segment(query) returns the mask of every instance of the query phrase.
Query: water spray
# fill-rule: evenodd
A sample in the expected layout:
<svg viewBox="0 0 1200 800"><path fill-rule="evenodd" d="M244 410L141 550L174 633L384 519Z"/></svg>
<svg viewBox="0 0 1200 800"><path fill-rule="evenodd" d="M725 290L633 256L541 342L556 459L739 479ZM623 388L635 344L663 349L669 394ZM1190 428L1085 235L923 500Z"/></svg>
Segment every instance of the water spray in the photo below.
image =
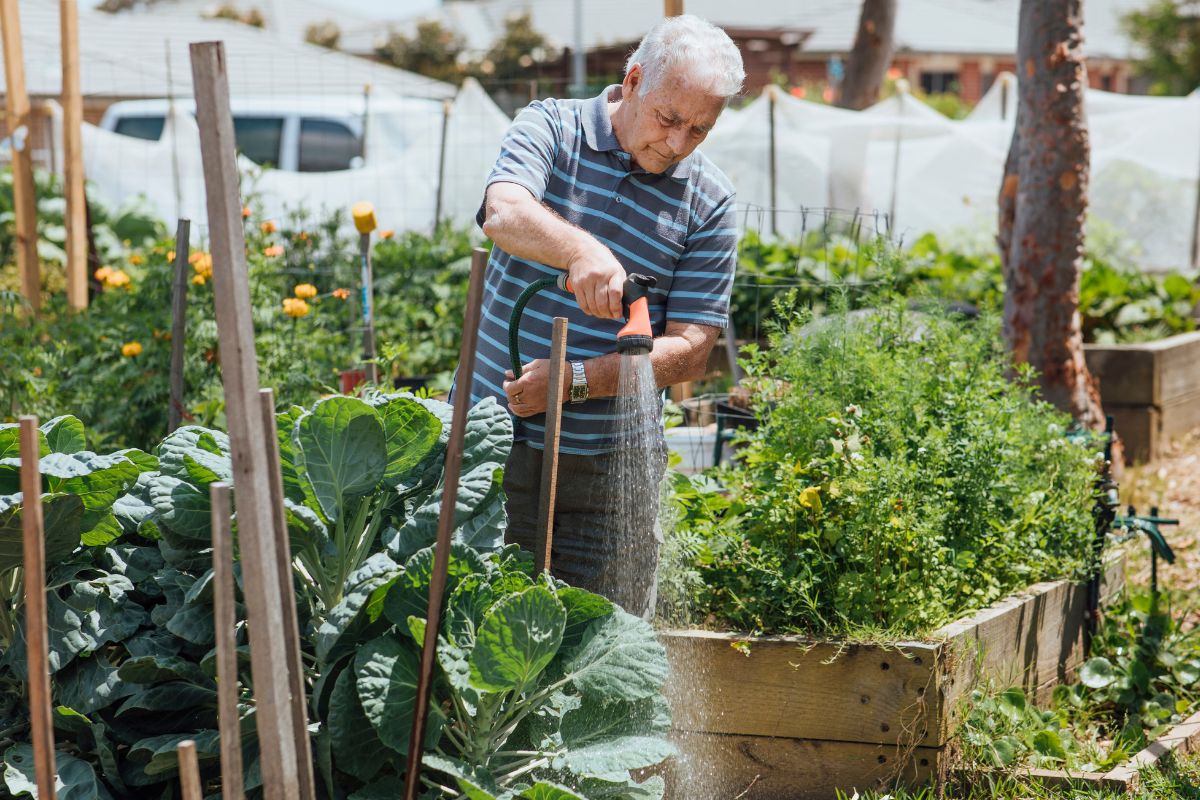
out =
<svg viewBox="0 0 1200 800"><path fill-rule="evenodd" d="M621 355L647 355L653 350L653 337L648 306L650 290L656 286L657 280L651 276L634 273L627 276L623 286L622 305L626 323L617 334L616 349ZM524 309L533 296L542 290L554 286L568 292L572 291L568 275L564 273L556 277L541 279L530 284L517 299L510 318L509 337L509 353L514 375L519 379L522 374L521 360L519 350L519 328Z"/></svg>

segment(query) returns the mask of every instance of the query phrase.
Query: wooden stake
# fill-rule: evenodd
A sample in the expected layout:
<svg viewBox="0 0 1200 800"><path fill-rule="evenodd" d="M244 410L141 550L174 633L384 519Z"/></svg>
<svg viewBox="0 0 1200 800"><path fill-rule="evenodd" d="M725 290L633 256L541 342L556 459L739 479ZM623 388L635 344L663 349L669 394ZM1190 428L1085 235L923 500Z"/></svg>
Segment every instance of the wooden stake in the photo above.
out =
<svg viewBox="0 0 1200 800"><path fill-rule="evenodd" d="M203 795L201 786L195 742L191 739L181 741L177 746L177 752L182 793L182 800L202 800Z"/></svg>
<svg viewBox="0 0 1200 800"><path fill-rule="evenodd" d="M273 528L276 520L258 394L258 379L237 166L224 51L221 41L190 44L194 88L206 190L213 268L213 280L228 428L239 512L238 522L251 650L251 663L265 800L294 800L300 796L299 766L293 733L284 614L281 607L277 548Z"/></svg>
<svg viewBox="0 0 1200 800"><path fill-rule="evenodd" d="M23 553L28 681L28 686L36 780L39 798L54 800L56 796L55 779L56 770L52 720L52 701L48 663L48 631L45 570L45 541L42 502L42 484L39 466L40 454L38 420L36 416L21 416L20 421L20 442L23 539Z"/></svg>
<svg viewBox="0 0 1200 800"><path fill-rule="evenodd" d="M684 15L684 0L664 0L664 16L668 17Z"/></svg>
<svg viewBox="0 0 1200 800"><path fill-rule="evenodd" d="M419 787L423 745L442 604L448 572L448 566L467 419L470 403L484 286L484 275L489 255L487 250L478 247L473 252L470 280L459 363L459 381L454 393L451 432L447 447L444 471L443 490L434 563L427 608L426 626L408 755L404 800L416 800Z"/></svg>
<svg viewBox="0 0 1200 800"><path fill-rule="evenodd" d="M536 569L539 574L551 569L551 552L553 537L553 520L556 496L562 410L565 390L563 381L566 367L566 341L568 329L568 319L555 316L552 331L549 384L545 425L544 445L539 505L536 558Z"/></svg>
<svg viewBox="0 0 1200 800"><path fill-rule="evenodd" d="M87 283L88 246L82 151L82 128L83 116L79 65L78 0L60 0L61 53L62 85L60 101L63 109L64 191L66 202L66 270L68 303L72 309L83 310L88 306Z"/></svg>
<svg viewBox="0 0 1200 800"><path fill-rule="evenodd" d="M41 307L39 262L37 253L36 198L32 164L31 110L26 88L18 0L0 0L0 38L2 38L7 104L6 128L13 144L12 156L13 186L17 263L21 278L21 290L35 311Z"/></svg>
<svg viewBox="0 0 1200 800"><path fill-rule="evenodd" d="M267 456L272 495L272 503L276 516L274 528L275 544L279 556L276 561L279 571L278 579L281 590L280 603L284 617L284 635L287 645L289 691L292 707L293 736L300 769L300 800L315 800L315 784L310 741L307 728L308 718L295 593L293 589L291 548L288 536L273 389L260 389L259 397L265 438L264 445Z"/></svg>
<svg viewBox="0 0 1200 800"><path fill-rule="evenodd" d="M184 349L186 334L186 301L189 281L188 276L189 259L190 223L189 219L182 218L177 221L175 244L174 283L172 299L172 312L169 417L169 432L176 430L181 425L184 408Z"/></svg>
<svg viewBox="0 0 1200 800"><path fill-rule="evenodd" d="M214 619L216 637L219 735L221 756L222 796L225 800L244 800L244 785L238 704L239 687L236 636L236 600L233 569L234 565L231 523L231 488L227 483L217 482L211 484L213 566Z"/></svg>
<svg viewBox="0 0 1200 800"><path fill-rule="evenodd" d="M447 139L449 119L452 111L452 102L446 98L443 102L443 116L441 130L441 137L438 166L438 175L435 199L435 207L433 233L436 234L442 217L445 167L447 151Z"/></svg>

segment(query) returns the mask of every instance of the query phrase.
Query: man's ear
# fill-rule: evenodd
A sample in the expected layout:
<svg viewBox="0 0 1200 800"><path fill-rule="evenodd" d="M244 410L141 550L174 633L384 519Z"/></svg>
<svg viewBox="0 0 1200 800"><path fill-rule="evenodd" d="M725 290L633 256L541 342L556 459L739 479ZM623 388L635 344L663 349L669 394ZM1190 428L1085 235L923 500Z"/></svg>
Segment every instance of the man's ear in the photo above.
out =
<svg viewBox="0 0 1200 800"><path fill-rule="evenodd" d="M640 64L635 63L629 69L623 82L623 87L627 93L635 93L640 85L643 78L642 70Z"/></svg>

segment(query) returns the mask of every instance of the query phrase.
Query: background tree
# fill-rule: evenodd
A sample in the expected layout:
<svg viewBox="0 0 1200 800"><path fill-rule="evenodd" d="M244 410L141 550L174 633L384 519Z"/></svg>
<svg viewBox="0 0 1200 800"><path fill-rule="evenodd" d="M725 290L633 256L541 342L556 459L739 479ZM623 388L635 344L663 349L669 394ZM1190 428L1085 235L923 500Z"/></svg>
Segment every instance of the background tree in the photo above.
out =
<svg viewBox="0 0 1200 800"><path fill-rule="evenodd" d="M1152 79L1150 94L1183 95L1200 86L1200 0L1157 0L1146 9L1131 12L1123 18L1124 28L1133 41L1141 45L1145 55L1138 63L1138 72Z"/></svg>
<svg viewBox="0 0 1200 800"><path fill-rule="evenodd" d="M465 40L436 21L423 21L418 23L415 33L410 37L398 32L392 32L385 43L376 49L376 54L384 61L400 68L432 78L458 84L461 80L465 71L460 61L465 49Z"/></svg>
<svg viewBox="0 0 1200 800"><path fill-rule="evenodd" d="M305 37L306 42L330 49L338 49L341 33L339 26L333 20L327 20L320 22L312 23L306 26Z"/></svg>
<svg viewBox="0 0 1200 800"><path fill-rule="evenodd" d="M894 34L897 0L864 0L861 10L859 24L854 43L847 59L845 72L839 94L838 105L844 108L859 110L874 104L877 100L894 52Z"/></svg>
<svg viewBox="0 0 1200 800"><path fill-rule="evenodd" d="M482 59L472 65L472 70L480 79L499 84L508 84L520 80L528 80L531 76L531 67L556 55L545 36L534 28L530 12L508 16L505 21L503 33L486 53Z"/></svg>
<svg viewBox="0 0 1200 800"><path fill-rule="evenodd" d="M1099 393L1085 363L1078 305L1089 172L1090 143L1083 105L1087 73L1082 52L1081 0L1021 0L1017 57L1020 78L1018 111L1000 195L999 244L1006 287L1002 330L1015 362L1029 364L1037 370L1044 398L1091 428L1103 427Z"/></svg>

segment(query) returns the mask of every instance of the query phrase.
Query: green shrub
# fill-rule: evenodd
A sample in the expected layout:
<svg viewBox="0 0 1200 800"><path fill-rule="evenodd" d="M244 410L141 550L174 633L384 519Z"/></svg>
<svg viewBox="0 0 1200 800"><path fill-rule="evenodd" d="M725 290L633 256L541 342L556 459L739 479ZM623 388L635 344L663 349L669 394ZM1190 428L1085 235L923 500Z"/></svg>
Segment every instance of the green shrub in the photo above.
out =
<svg viewBox="0 0 1200 800"><path fill-rule="evenodd" d="M728 496L725 508L685 497L688 535L701 537L690 601L695 618L737 630L842 634L872 629L905 636L927 631L1038 580L1084 574L1092 536L1091 510L1096 453L1063 437L1070 419L1035 399L1026 371L1009 381L1007 360L993 319L973 322L911 312L901 301L876 310L836 314L772 334L770 351L754 351L746 365L761 427L746 437L735 466L721 476Z"/></svg>

